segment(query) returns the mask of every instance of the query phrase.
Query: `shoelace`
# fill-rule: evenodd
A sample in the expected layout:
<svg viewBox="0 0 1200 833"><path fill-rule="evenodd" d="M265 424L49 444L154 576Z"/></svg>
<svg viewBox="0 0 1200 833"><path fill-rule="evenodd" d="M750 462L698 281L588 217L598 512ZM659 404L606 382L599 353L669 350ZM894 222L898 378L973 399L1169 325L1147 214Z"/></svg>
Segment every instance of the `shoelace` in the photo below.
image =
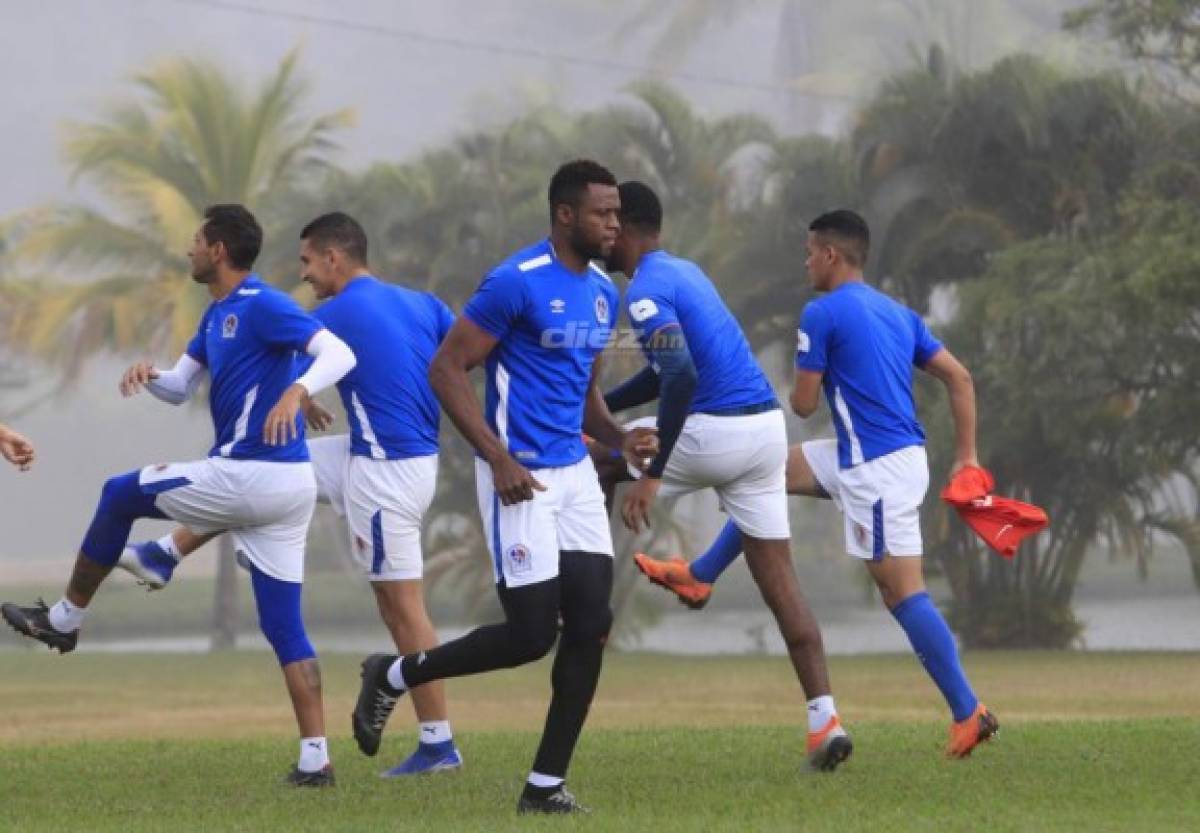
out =
<svg viewBox="0 0 1200 833"><path fill-rule="evenodd" d="M391 696L381 690L377 690L375 699L373 705L374 712L372 722L372 728L378 731L382 730L387 721L399 698Z"/></svg>

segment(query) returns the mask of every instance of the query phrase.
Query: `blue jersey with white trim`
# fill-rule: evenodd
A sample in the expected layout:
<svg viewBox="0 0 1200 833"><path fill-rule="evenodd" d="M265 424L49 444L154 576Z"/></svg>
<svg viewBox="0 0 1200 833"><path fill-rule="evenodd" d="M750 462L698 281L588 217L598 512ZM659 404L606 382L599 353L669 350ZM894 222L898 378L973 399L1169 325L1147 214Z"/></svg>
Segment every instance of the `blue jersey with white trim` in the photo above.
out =
<svg viewBox="0 0 1200 833"><path fill-rule="evenodd" d="M263 442L263 426L267 415L283 393L298 377L297 354L305 351L313 336L322 330L322 325L286 294L264 283L256 274L251 274L226 297L210 304L186 350L191 357L207 367L211 378L209 396L216 440L209 456L280 462L300 462L309 460L302 416L296 418L296 438L276 447Z"/></svg>
<svg viewBox="0 0 1200 833"><path fill-rule="evenodd" d="M798 331L796 369L823 372L823 388L831 409L838 442L839 466L846 469L909 446L923 445L926 437L916 415L912 391L912 367L925 365L942 347L917 313L862 282L849 282L805 306Z"/></svg>
<svg viewBox="0 0 1200 833"><path fill-rule="evenodd" d="M685 338L697 372L697 382L689 413L709 413L775 401L774 390L755 359L742 329L721 298L712 282L697 265L659 249L642 256L627 291L627 311L643 349L656 338L669 339L672 329L678 328Z"/></svg>
<svg viewBox="0 0 1200 833"><path fill-rule="evenodd" d="M516 459L528 468L559 467L575 464L587 454L581 436L585 401L594 361L611 339L612 318L617 311L618 293L605 272L591 264L581 275L568 270L557 258L548 239L512 255L488 274L464 309L464 316L499 340L486 362L485 414L489 425Z"/></svg>
<svg viewBox="0 0 1200 833"><path fill-rule="evenodd" d="M455 319L448 306L434 295L382 282L370 275L352 279L340 292L317 309L314 316L351 348L357 359L356 367L336 384L351 427L351 453L376 459L402 459L433 454L438 452L439 405L427 378L432 357Z"/></svg>

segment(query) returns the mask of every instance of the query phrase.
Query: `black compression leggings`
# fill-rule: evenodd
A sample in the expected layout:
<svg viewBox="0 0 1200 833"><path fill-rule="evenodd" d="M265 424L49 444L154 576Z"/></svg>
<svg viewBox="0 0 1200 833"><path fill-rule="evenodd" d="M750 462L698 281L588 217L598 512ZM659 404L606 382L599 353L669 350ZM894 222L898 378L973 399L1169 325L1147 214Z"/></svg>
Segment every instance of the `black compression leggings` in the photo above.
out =
<svg viewBox="0 0 1200 833"><path fill-rule="evenodd" d="M565 550L560 555L559 577L519 588L497 588L507 618L504 623L477 628L462 637L419 654L405 655L402 666L405 682L411 687L437 680L513 667L540 659L550 651L558 637L561 615L562 637L552 671L553 695L533 770L543 774L565 777L571 754L587 714L601 670L603 649L613 620L609 605L613 581L613 558L607 555Z"/></svg>

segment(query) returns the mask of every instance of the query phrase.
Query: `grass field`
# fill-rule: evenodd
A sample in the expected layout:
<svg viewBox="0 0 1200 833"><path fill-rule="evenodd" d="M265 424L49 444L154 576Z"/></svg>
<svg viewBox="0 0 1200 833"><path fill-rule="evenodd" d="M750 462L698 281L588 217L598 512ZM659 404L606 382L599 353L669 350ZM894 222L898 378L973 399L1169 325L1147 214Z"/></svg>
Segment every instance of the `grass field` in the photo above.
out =
<svg viewBox="0 0 1200 833"><path fill-rule="evenodd" d="M545 665L451 682L452 719L467 763L464 772L395 783L374 776L408 751L414 739L411 711L401 703L379 759L362 758L349 738L347 717L357 683L357 656L323 657L337 790L298 793L277 783L294 758L293 725L277 672L267 654L176 656L79 654L61 658L44 651L0 651L0 831L502 830L549 827L586 830L1010 830L1199 830L1200 661L1188 654L975 654L967 662L974 681L1004 725L1000 738L963 763L939 756L947 725L938 696L911 657L844 657L831 662L839 705L855 737L856 755L833 776L803 773L802 705L784 660L752 657L707 659L612 654L569 783L595 814L579 819L517 819L512 808L535 745L547 698L548 669Z"/></svg>

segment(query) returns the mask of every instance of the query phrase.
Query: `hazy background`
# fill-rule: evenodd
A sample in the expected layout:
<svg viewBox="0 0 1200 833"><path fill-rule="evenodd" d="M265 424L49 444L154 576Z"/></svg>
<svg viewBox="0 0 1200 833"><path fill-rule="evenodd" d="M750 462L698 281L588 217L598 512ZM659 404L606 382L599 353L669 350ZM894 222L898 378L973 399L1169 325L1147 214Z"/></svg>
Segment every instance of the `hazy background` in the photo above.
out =
<svg viewBox="0 0 1200 833"><path fill-rule="evenodd" d="M254 89L298 48L297 76L309 87L299 109L310 116L350 108L354 125L337 130L327 159L363 188L371 164L402 164L532 115L556 111L576 117L614 106L640 107L629 84L649 78L663 83L707 124L738 113L760 118L781 137L810 135L835 144L855 134L885 79L944 61L962 79L1017 51L1033 53L1068 74L1092 75L1113 70L1140 84L1145 70L1102 31L1063 32L1060 16L1078 2L848 3L834 14L820 2L469 2L308 2L149 0L23 4L0 0L0 100L4 102L2 217L8 218L8 257L0 247L0 283L81 284L102 276L106 269L23 259L20 236L47 219L46 207L69 204L111 211L106 183L78 172L63 150L79 122L101 122L112 103L139 99L131 78L180 57L206 61ZM211 441L211 426L202 407L171 408L145 396L125 402L115 391L121 369L134 357L171 362L173 341L160 337L110 350L90 341L62 390L63 358L12 336L28 314L13 294L0 338L0 416L36 441L39 459L33 472L0 471L0 589L17 601L36 590L56 599L105 477L149 463L202 456ZM1097 521L1071 602L1084 628L1068 642L1096 647L1200 647L1200 608L1187 549L1177 538L1139 526L1153 559ZM904 638L867 588L860 570L839 552L840 527L833 507L793 504L796 559L835 651L904 650ZM666 650L778 650L740 564L707 613L676 617L676 606L627 572L619 587L626 643ZM125 643L174 628L181 648L206 645L216 546L187 566L181 587L145 599L120 576L97 600L94 632ZM308 601L317 629L355 645L380 638L367 592L344 563L337 526L321 511L311 539ZM435 619L455 627L491 614L486 552L479 550L431 587ZM772 268L747 265L777 285L781 334L806 297L796 225ZM709 496L678 506L679 530L656 544L701 550L721 521ZM743 277L737 264L717 263L727 243L686 247L728 292ZM751 336L781 391L788 382L788 355L776 332ZM736 208L756 182L754 148L735 159L726 200ZM430 550L474 541L470 505L462 502ZM957 295L929 282L926 312L949 323L959 308ZM935 595L950 600L954 561L944 571L931 559ZM866 181L881 156L849 158L846 169ZM794 440L829 430L820 418L811 426L790 423ZM1063 235L1060 226L1002 238L1005 242ZM294 210L344 207L308 196ZM543 181L566 156L537 159ZM420 257L415 265L391 276L422 283ZM456 278L469 288L482 274L474 265ZM506 248L476 253L481 265L504 257ZM911 284L898 279L889 289L911 301ZM944 411L943 395L932 390L923 405ZM466 452L460 442L445 449L463 468ZM625 157L612 162L622 176L639 169ZM166 528L149 522L134 529L139 539ZM294 281L285 264L270 276L289 287ZM988 597L958 595L958 605L986 605ZM1181 466L1194 464L1194 446L1183 442ZM676 218L700 199L681 194ZM241 629L253 629L243 591ZM867 216L891 216L880 201ZM945 420L928 427L946 440ZM64 324L62 344L79 335ZM443 493L434 514L455 500ZM996 555L975 554L984 569ZM1000 244L974 243L987 255ZM1195 521L1191 492L1182 499ZM944 558L969 546L958 541ZM981 399L983 410L1004 405Z"/></svg>

